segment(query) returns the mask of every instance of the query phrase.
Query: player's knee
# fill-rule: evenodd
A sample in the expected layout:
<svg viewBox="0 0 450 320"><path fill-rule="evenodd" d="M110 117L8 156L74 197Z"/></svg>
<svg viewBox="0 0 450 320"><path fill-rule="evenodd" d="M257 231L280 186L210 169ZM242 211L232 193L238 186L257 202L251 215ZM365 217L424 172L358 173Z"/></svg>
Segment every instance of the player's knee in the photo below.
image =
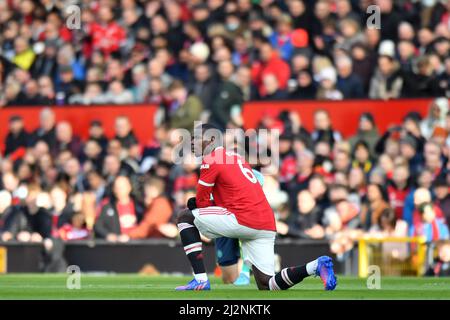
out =
<svg viewBox="0 0 450 320"><path fill-rule="evenodd" d="M185 209L185 210L180 211L177 216L177 224L182 223L188 223L193 224L194 220L194 217L189 209Z"/></svg>
<svg viewBox="0 0 450 320"><path fill-rule="evenodd" d="M231 284L235 282L237 280L239 276L239 272L237 271L229 271L229 270L224 272L223 267L222 270L222 280L224 284Z"/></svg>

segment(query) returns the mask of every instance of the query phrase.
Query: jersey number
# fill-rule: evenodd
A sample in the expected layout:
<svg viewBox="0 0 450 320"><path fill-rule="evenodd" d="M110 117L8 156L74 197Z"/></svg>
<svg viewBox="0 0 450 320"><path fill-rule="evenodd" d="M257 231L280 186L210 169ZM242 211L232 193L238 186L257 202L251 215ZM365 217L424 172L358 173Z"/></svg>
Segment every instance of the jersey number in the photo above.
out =
<svg viewBox="0 0 450 320"><path fill-rule="evenodd" d="M237 159L240 168L243 174L249 181L253 183L257 183L257 179L252 170L244 167L242 162L238 157L238 161Z"/></svg>
<svg viewBox="0 0 450 320"><path fill-rule="evenodd" d="M230 151L228 151L225 153L229 156L238 156L237 159L238 164L244 176L251 182L255 184L258 181L252 170L244 167L242 162L238 155L238 154L235 153Z"/></svg>

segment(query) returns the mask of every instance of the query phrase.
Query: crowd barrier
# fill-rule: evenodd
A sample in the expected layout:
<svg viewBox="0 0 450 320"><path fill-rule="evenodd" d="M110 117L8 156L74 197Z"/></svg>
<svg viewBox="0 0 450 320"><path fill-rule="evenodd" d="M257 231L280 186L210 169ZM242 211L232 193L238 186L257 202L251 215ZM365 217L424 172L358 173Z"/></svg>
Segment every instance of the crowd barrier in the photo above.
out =
<svg viewBox="0 0 450 320"><path fill-rule="evenodd" d="M68 265L78 265L82 272L101 272L132 273L139 272L151 265L161 273L175 273L190 274L191 270L180 241L161 239L146 240L134 241L127 243L111 243L100 240L94 242L87 240L70 242L66 243L64 255ZM43 244L8 242L0 244L0 251L5 252L3 261L5 265L4 272L11 273L24 273L41 272L44 264L43 252L44 252ZM308 262L321 255L331 255L328 241L294 240L281 240L276 243L275 250L281 267L303 264ZM215 252L213 244L205 244L204 247L205 265L209 273L215 270ZM337 272L342 273L345 271L338 263Z"/></svg>

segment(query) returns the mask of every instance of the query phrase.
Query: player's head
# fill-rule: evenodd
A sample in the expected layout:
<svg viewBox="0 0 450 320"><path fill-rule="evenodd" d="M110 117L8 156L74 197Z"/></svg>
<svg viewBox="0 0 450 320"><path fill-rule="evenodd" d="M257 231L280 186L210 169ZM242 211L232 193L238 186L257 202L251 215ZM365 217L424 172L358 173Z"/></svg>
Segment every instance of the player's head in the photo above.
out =
<svg viewBox="0 0 450 320"><path fill-rule="evenodd" d="M221 131L214 125L207 123L196 126L194 129L194 133L193 138L191 141L191 149L195 156L199 157L210 153L217 147L223 145L223 135Z"/></svg>

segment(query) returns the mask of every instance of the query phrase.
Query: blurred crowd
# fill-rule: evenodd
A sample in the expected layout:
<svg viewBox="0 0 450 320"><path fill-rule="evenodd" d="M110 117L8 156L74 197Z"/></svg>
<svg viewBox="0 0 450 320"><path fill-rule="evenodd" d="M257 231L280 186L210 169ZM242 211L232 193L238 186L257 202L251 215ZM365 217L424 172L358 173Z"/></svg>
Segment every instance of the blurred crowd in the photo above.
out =
<svg viewBox="0 0 450 320"><path fill-rule="evenodd" d="M159 105L154 140L148 143L138 140L133 131L133 125L126 116L116 117L113 137L105 137L102 121L92 121L87 140L76 136L69 121L57 122L52 108L43 108L39 116L40 126L31 132L26 130L19 114L1 122L10 129L0 161L0 241L43 242L50 258L60 256L66 241L95 238L115 242L152 238L176 238L178 234L173 217L195 193L199 170L196 163L174 164L172 154L177 141L171 133L178 128L193 129L194 120L209 121L222 129L242 127L241 104L249 100L325 99L334 100L357 98L390 99L405 97L434 97L426 117L414 112L405 114L403 121L383 132L378 131L376 120L370 112L361 114L356 132L350 138L333 129L333 120L325 110L316 110L312 132L303 127L300 113L284 111L265 113L257 129L280 129L280 164L278 168L258 164L254 167L265 174L264 190L276 216L279 237L329 240L333 253L344 257L360 237L424 236L428 242L448 239L450 219L450 115L449 111L450 49L450 1L381 0L371 1L330 0L143 1L135 0L73 1L81 6L80 28L68 28L64 1L0 0L0 105L43 105L153 103ZM372 4L379 5L381 29L367 27L366 7Z"/></svg>
<svg viewBox="0 0 450 320"><path fill-rule="evenodd" d="M156 103L164 106L167 113L173 113L187 98L172 91L184 90L197 98L189 102L197 106L192 116L203 111L211 113L213 118L228 117L231 110L247 100L328 99L334 100L360 98L387 99L402 97L424 97L449 96L450 62L450 3L442 0L237 0L151 0L76 0L72 1L50 0L1 0L0 5L0 105L40 105ZM77 11L67 9L70 4L76 4L81 10L78 18ZM174 90L170 85L176 80L180 81ZM370 5L376 5L378 9L366 11Z"/></svg>
<svg viewBox="0 0 450 320"><path fill-rule="evenodd" d="M354 241L363 235L380 236L424 236L428 242L448 239L450 218L450 134L450 115L448 98L437 98L429 105L429 114L423 118L416 112L406 113L402 122L379 134L373 114L361 113L357 132L345 139L334 127L327 111L317 110L314 115L314 130L310 132L302 126L301 115L296 112L265 113L257 129L270 129L279 131L279 163L267 163L264 158L252 159L255 169L263 173L265 178L263 189L276 216L279 236L308 239L329 239L333 252L343 254L352 248ZM187 200L194 195L199 175L199 166L193 157L186 156L183 163L175 163L174 151L179 141L173 129L163 125L156 129L153 140L145 144L139 141L134 134L132 124L126 116L118 116L115 121L115 137L106 138L102 122L95 120L90 124L88 140L82 140L74 134L70 123L65 121L56 122L53 110L45 107L40 113L40 125L32 132L25 131L23 118L12 115L9 120L9 133L5 140L5 151L0 163L0 240L39 241L46 239L60 239L65 241L96 238L114 242L157 237L176 238L178 234L174 221L175 213L186 206ZM233 137L225 135L226 147L239 147ZM248 144L247 151L257 146Z"/></svg>

